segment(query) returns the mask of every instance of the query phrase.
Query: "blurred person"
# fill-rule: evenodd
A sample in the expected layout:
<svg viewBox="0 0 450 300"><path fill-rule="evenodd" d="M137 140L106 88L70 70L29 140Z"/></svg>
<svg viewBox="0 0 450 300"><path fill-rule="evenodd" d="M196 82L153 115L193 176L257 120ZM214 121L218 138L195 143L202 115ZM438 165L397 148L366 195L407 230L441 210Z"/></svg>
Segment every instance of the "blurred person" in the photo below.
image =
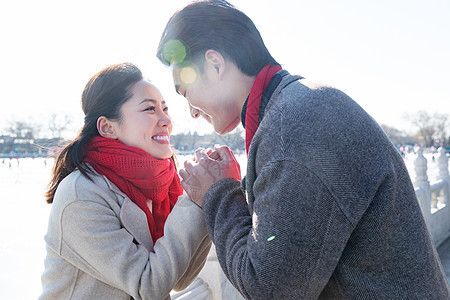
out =
<svg viewBox="0 0 450 300"><path fill-rule="evenodd" d="M177 92L187 99L193 118L204 117L218 134L227 134L241 123L245 129L246 149L248 157L246 177L241 182L239 165L228 147L219 146L210 154L204 149L196 150L196 162L186 162L180 171L183 189L203 209L209 234L216 248L218 260L227 277L246 299L450 299L449 290L442 266L422 215L411 180L401 156L377 123L353 100L343 92L331 87L307 84L302 77L291 75L271 56L252 20L226 1L196 1L175 13L168 22L160 40L157 56L163 64L170 66Z"/></svg>
<svg viewBox="0 0 450 300"><path fill-rule="evenodd" d="M43 289L40 299L170 299L170 290L183 290L194 280L204 264L211 245L206 229L201 209L186 196L181 196L183 192L169 141L172 127L167 105L159 91L154 85L144 79L138 67L128 62L107 67L90 79L85 88L81 100L85 118L84 125L78 136L61 151L55 162L52 179L47 193L47 202L52 204L46 237L47 253L42 281Z"/></svg>

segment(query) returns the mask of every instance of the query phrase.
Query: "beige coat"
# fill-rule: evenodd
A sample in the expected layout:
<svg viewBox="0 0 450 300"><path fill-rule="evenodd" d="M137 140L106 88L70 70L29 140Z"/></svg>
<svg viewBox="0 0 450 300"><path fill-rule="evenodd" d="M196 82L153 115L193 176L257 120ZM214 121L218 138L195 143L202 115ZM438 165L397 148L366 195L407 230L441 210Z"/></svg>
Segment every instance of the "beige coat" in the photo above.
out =
<svg viewBox="0 0 450 300"><path fill-rule="evenodd" d="M164 236L153 245L144 212L111 182L104 176L97 174L92 176L93 182L89 180L77 170L64 179L57 189L49 219L48 230L45 239L47 246L47 256L45 260L45 270L42 276L43 292L39 299L131 299L166 299L171 290L181 290L187 287L196 277L205 263L211 244L206 228L201 208L197 206L186 196L181 196L167 219L164 229Z"/></svg>

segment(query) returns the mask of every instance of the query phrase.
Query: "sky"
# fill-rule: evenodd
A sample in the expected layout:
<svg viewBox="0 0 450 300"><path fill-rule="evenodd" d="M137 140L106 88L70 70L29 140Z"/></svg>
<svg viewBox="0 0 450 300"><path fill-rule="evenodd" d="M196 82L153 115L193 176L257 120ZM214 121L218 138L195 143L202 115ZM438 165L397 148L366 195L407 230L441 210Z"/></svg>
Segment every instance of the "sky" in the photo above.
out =
<svg viewBox="0 0 450 300"><path fill-rule="evenodd" d="M450 114L450 1L444 0L382 0L376 1L354 0L329 1L279 0L237 0L230 2L243 11L253 20L273 57L290 73L300 75L312 81L334 86L346 93L362 106L377 122L407 131L413 130L406 117L422 110ZM139 66L143 72L160 90L168 104L174 127L173 133L196 131L203 133L212 132L212 128L205 121L191 120L186 100L175 93L169 68L161 64L155 56L160 37L167 22L174 12L191 2L186 0L153 1L79 0L75 1L23 0L21 1L0 1L0 56L1 60L0 85L0 129L7 125L8 120L25 121L45 124L51 114L68 115L73 120L66 135L73 138L82 126L84 116L80 104L81 93L88 80L105 66L122 62L132 62Z"/></svg>

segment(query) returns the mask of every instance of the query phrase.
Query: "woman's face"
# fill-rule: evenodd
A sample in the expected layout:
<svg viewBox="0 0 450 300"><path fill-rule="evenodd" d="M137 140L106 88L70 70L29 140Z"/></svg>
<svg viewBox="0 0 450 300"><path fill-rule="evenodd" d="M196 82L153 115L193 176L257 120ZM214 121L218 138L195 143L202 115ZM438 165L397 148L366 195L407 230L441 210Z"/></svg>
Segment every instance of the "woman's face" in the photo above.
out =
<svg viewBox="0 0 450 300"><path fill-rule="evenodd" d="M133 96L126 102L122 105L121 110L122 117L120 121L113 122L113 124L117 138L124 144L142 149L150 154L155 158L162 159L170 158L173 154L169 144L169 138L172 131L172 125L171 120L168 114L168 108L160 92L154 85L147 81L141 80L134 85L131 90Z"/></svg>

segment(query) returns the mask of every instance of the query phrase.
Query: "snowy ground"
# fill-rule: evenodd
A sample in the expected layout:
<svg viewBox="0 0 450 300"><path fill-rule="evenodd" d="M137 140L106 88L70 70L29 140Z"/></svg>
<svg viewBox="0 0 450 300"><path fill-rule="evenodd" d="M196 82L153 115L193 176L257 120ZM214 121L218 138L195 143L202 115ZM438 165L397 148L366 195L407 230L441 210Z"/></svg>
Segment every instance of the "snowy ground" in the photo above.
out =
<svg viewBox="0 0 450 300"><path fill-rule="evenodd" d="M41 289L40 277L43 270L43 261L45 257L45 246L43 238L47 228L47 221L51 206L45 203L44 196L45 188L49 181L53 160L49 160L46 165L43 158L32 159L28 158L19 160L0 160L0 185L3 197L0 215L0 238L2 242L0 246L0 283L1 299L35 299L39 296ZM436 163L431 161L431 155L426 155L430 169L429 180L434 181L437 170ZM241 164L242 175L245 174L245 154L238 157ZM409 155L404 159L407 165L412 168L414 155ZM180 166L185 158L180 157Z"/></svg>
<svg viewBox="0 0 450 300"><path fill-rule="evenodd" d="M0 214L0 259L0 290L2 299L37 299L41 291L40 276L43 270L43 260L45 256L45 246L43 238L46 231L48 215L51 206L45 203L44 196L46 184L48 183L51 170L51 161L45 166L43 158L35 159L20 159L19 165L15 159L11 161L11 167L9 167L9 158L4 163L0 163L0 182L2 194L2 202Z"/></svg>

